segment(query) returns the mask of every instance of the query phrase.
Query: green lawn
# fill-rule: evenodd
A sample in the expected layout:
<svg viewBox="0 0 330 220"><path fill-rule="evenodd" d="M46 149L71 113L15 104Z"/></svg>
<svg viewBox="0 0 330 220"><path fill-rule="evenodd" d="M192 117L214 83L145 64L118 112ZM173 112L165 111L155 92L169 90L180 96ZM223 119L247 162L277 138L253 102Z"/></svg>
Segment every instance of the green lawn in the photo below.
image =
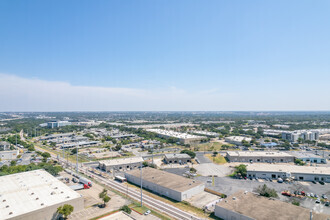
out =
<svg viewBox="0 0 330 220"><path fill-rule="evenodd" d="M215 163L215 164L219 164L219 165L227 163L226 159L221 155L219 154L215 157L214 158L213 154L206 154L205 156Z"/></svg>

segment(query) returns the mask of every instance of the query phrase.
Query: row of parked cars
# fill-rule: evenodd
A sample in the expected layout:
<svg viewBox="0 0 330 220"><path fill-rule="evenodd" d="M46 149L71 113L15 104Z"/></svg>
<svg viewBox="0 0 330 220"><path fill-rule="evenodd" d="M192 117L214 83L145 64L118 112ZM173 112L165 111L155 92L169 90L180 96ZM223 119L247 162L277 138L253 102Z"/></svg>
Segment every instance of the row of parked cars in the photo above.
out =
<svg viewBox="0 0 330 220"><path fill-rule="evenodd" d="M321 203L321 199L323 199L326 207L330 205L330 203L327 196L324 193L320 198L317 194L311 193L306 193L303 191L295 191L292 193L289 192L291 191L283 191L281 194L285 196L301 198L305 197L305 196L316 199L315 202L317 203Z"/></svg>

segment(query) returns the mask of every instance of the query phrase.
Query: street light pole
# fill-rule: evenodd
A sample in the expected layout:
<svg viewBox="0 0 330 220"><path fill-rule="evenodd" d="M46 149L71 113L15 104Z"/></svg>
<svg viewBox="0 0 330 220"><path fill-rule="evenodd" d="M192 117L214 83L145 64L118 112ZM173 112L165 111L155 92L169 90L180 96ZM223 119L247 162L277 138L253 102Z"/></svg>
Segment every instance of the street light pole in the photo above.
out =
<svg viewBox="0 0 330 220"><path fill-rule="evenodd" d="M141 161L141 169L140 174L140 178L141 184L140 182L141 188L141 208L143 206L143 202L142 189L142 183L143 185L142 176L142 165L143 165Z"/></svg>

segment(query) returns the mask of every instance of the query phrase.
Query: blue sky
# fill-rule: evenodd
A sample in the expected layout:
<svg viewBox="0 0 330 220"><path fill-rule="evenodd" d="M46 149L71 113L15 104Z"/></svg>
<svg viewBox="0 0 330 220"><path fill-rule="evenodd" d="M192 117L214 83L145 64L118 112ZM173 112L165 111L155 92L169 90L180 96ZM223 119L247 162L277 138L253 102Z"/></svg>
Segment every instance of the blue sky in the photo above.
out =
<svg viewBox="0 0 330 220"><path fill-rule="evenodd" d="M0 5L0 103L0 111L9 111L128 110L330 110L330 39L330 1L261 1L222 1L166 0L88 1L49 1L1 0Z"/></svg>

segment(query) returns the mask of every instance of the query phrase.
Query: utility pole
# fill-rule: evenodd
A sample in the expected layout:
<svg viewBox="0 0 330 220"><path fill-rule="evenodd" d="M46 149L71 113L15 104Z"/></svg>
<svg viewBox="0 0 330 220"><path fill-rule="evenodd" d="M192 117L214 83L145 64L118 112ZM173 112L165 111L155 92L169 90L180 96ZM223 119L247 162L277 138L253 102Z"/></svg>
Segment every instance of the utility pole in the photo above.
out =
<svg viewBox="0 0 330 220"><path fill-rule="evenodd" d="M141 188L141 208L143 206L143 202L142 189L142 183L143 185L142 176L142 167L143 165L141 161L141 167L140 176L141 184L140 182Z"/></svg>
<svg viewBox="0 0 330 220"><path fill-rule="evenodd" d="M78 144L76 147L76 171L78 175Z"/></svg>

